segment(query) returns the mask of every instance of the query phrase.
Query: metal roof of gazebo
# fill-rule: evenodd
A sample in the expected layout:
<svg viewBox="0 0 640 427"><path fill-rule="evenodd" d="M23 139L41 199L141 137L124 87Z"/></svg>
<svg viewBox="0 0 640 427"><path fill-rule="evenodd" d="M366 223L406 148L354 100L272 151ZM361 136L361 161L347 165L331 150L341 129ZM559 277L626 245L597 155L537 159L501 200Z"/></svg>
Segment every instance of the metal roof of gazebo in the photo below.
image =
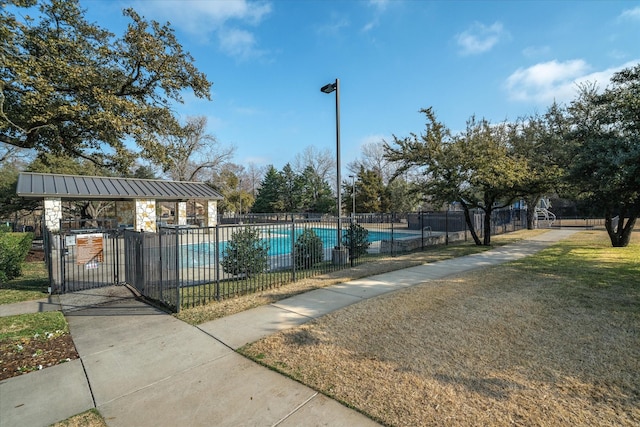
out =
<svg viewBox="0 0 640 427"><path fill-rule="evenodd" d="M222 200L223 196L205 183L197 182L172 181L96 176L87 176L33 173L24 172L19 174L16 192L18 196L35 199L46 198L116 200L151 199L174 201L193 199Z"/></svg>

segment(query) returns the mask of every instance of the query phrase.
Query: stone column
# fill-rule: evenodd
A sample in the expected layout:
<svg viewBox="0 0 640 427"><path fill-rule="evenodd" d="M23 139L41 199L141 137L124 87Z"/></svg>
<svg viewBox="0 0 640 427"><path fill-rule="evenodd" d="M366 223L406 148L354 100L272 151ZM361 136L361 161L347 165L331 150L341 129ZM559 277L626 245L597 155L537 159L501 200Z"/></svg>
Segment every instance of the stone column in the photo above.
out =
<svg viewBox="0 0 640 427"><path fill-rule="evenodd" d="M135 199L135 216L134 229L137 231L152 232L156 232L156 204L154 199Z"/></svg>
<svg viewBox="0 0 640 427"><path fill-rule="evenodd" d="M217 222L217 200L207 200L205 204L205 210L204 227L212 227L216 226Z"/></svg>
<svg viewBox="0 0 640 427"><path fill-rule="evenodd" d="M63 246L63 236L57 234L60 230L60 221L62 218L62 208L61 199L44 198L44 226L46 230L53 233L49 235L51 248L50 259L50 265L54 266L50 271L50 293L52 289L59 292L63 284L60 266L60 260L62 256L61 249Z"/></svg>
<svg viewBox="0 0 640 427"><path fill-rule="evenodd" d="M52 232L56 232L60 231L60 221L62 218L62 210L61 199L57 198L44 198L44 218L45 226L48 230Z"/></svg>
<svg viewBox="0 0 640 427"><path fill-rule="evenodd" d="M175 208L175 215L176 221L174 222L178 225L187 225L187 203L185 202L177 202Z"/></svg>

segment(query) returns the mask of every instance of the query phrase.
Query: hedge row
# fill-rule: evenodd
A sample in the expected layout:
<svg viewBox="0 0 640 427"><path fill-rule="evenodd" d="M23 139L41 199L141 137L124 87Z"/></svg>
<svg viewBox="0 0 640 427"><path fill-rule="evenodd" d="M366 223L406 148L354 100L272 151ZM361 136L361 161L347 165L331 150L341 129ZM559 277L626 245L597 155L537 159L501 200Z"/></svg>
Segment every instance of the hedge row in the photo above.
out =
<svg viewBox="0 0 640 427"><path fill-rule="evenodd" d="M34 233L16 233L0 232L0 283L4 283L9 280L21 275L22 270L22 266L31 247L34 236Z"/></svg>

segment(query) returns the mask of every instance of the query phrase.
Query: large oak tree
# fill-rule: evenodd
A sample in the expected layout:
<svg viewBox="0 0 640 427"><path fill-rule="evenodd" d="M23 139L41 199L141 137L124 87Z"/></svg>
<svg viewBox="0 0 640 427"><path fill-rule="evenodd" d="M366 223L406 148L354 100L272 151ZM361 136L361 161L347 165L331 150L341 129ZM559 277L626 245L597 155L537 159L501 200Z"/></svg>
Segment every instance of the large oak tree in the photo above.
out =
<svg viewBox="0 0 640 427"><path fill-rule="evenodd" d="M182 48L169 24L162 25L154 21L148 21L129 8L122 12L131 22L120 38L97 25L88 22L77 0L0 0L0 38L2 45L0 71L0 141L13 146L37 151L88 159L99 165L123 171L138 157L148 158L160 163L164 161L164 151L158 142L164 136L180 133L180 124L170 108L174 102L182 102L183 90L192 90L196 97L210 99L210 83L205 75L196 68L192 56Z"/></svg>
<svg viewBox="0 0 640 427"><path fill-rule="evenodd" d="M389 160L396 162L399 166L396 173L401 174L405 171L418 168L423 172L419 183L424 194L428 195L434 203L459 202L463 208L466 222L473 239L477 245L490 245L491 235L491 217L494 210L510 205L512 201L520 195L521 184L527 169L527 160L514 151L509 141L506 124L492 125L487 120L476 120L473 116L467 123L466 130L453 136L443 123L437 121L434 111L430 108L421 110L427 116L426 132L419 136L415 134L404 138L394 137L394 144L385 144L386 155ZM484 212L483 237L481 241L471 218L471 209L479 209Z"/></svg>
<svg viewBox="0 0 640 427"><path fill-rule="evenodd" d="M568 108L570 121L572 126L566 138L566 151L569 159L567 180L570 185L578 190L580 196L590 201L593 206L602 209L605 217L605 225L613 247L623 247L628 245L637 219L640 215L640 63L634 67L620 71L612 77L610 86L600 94L594 85L583 86L578 97Z"/></svg>

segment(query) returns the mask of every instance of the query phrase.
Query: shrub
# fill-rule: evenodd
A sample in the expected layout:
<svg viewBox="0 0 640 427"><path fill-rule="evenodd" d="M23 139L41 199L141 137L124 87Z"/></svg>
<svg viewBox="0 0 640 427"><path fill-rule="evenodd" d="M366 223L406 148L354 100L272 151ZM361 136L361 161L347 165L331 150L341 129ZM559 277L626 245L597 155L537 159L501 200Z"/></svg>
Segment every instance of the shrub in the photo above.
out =
<svg viewBox="0 0 640 427"><path fill-rule="evenodd" d="M343 236L343 246L349 248L350 259L356 259L367 253L367 250L371 244L368 240L368 230L356 223L351 223L345 234Z"/></svg>
<svg viewBox="0 0 640 427"><path fill-rule="evenodd" d="M222 267L224 272L234 275L241 275L249 279L251 276L265 271L268 265L268 256L269 244L260 238L260 234L259 230L252 230L249 226L232 233L231 237L223 251Z"/></svg>
<svg viewBox="0 0 640 427"><path fill-rule="evenodd" d="M0 283L4 283L21 275L22 271L22 266L31 247L33 239L33 233L14 233L0 232Z"/></svg>
<svg viewBox="0 0 640 427"><path fill-rule="evenodd" d="M323 243L320 237L311 229L305 228L303 232L297 238L294 246L295 254L294 258L296 268L301 268L303 269L310 268L324 259L323 247Z"/></svg>

